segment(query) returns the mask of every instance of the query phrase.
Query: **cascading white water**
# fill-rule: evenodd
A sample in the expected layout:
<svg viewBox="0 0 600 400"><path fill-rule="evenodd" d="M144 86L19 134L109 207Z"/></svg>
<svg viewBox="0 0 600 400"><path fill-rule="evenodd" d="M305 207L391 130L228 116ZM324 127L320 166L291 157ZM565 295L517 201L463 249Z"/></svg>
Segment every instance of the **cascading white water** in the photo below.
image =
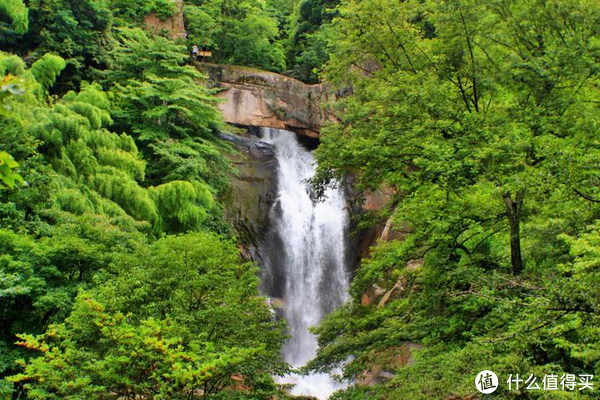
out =
<svg viewBox="0 0 600 400"><path fill-rule="evenodd" d="M291 336L284 349L284 359L294 367L301 367L314 357L317 348L316 337L308 331L309 327L317 325L325 315L340 306L346 299L348 287L348 276L345 266L345 232L347 225L344 194L338 189L328 189L324 201L313 203L308 182L315 172L313 155L298 143L294 133L282 130L262 128L262 140L274 146L279 166L279 177L278 199L272 221L279 240L269 251L277 254L266 258L268 264L276 260L283 265L266 265L267 272L277 269L284 282L278 282L283 299L283 312L288 323ZM296 384L291 394L311 395L323 399L341 387L327 374L315 374L307 376L290 375L283 382Z"/></svg>

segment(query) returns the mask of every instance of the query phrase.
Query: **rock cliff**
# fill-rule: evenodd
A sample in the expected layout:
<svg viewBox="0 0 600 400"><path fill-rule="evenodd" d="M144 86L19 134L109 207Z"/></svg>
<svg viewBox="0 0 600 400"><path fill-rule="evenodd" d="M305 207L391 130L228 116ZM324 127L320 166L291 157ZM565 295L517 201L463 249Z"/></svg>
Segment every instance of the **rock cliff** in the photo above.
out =
<svg viewBox="0 0 600 400"><path fill-rule="evenodd" d="M258 252L257 247L263 239L268 228L269 221L268 217L270 209L277 197L277 171L278 165L272 145L260 141L254 136L245 137L227 134L220 134L221 138L231 144L234 149L229 155L236 170L235 174L231 178L231 184L229 194L226 200L225 217L231 223L239 238L245 259L258 260Z"/></svg>
<svg viewBox="0 0 600 400"><path fill-rule="evenodd" d="M250 127L269 127L290 130L309 137L317 138L322 125L327 121L333 121L334 117L320 106L328 99L329 95L324 85L308 85L289 77L271 72L245 67L204 63L196 63L197 67L208 75L212 86L222 89L217 96L225 101L219 106L226 122L234 125Z"/></svg>

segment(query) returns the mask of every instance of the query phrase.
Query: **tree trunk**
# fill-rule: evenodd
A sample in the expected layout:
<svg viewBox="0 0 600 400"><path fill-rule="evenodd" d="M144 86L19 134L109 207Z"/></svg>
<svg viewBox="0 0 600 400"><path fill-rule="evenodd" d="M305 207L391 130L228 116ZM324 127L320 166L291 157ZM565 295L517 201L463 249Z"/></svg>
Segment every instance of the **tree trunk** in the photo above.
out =
<svg viewBox="0 0 600 400"><path fill-rule="evenodd" d="M511 258L512 270L514 275L519 275L523 269L523 264L521 252L520 235L520 218L524 195L524 191L518 190L515 197L515 200L513 200L510 193L508 192L503 195L503 198L506 206L510 229L510 238Z"/></svg>
<svg viewBox="0 0 600 400"><path fill-rule="evenodd" d="M18 400L22 391L23 386L19 383L14 383L14 388L15 388L12 394L12 400Z"/></svg>

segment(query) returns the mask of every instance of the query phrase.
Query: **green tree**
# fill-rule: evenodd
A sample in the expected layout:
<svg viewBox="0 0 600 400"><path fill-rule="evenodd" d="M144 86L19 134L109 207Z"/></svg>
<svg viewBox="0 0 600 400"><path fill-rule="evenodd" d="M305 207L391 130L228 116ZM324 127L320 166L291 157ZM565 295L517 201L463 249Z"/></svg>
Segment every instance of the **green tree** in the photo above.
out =
<svg viewBox="0 0 600 400"><path fill-rule="evenodd" d="M105 128L110 122L107 96L96 86L87 86L79 93L70 92L54 105L49 105L45 94L65 63L58 56L44 56L27 69L24 62L16 56L0 54L0 70L16 82L18 95L4 96L0 116L0 148L6 149L19 160L19 172L28 183L17 190L0 192L0 318L2 325L0 332L0 374L2 378L16 372L15 360L28 357L30 353L14 347L17 333L42 333L51 322L59 322L67 316L78 288L91 285L94 275L108 264L114 253L131 250L146 239L139 231L148 231L149 221L136 221L124 208L137 217L141 211L129 205L144 204L154 210L156 206L134 179L143 175L144 163L136 158L136 151L132 138L111 133ZM124 184L114 185L110 193L103 191L99 184L103 171L124 177ZM1 394L18 396L20 386L9 387L4 380L0 386ZM134 192L142 195L142 202L130 192L125 199L114 194L125 191L125 187L135 187Z"/></svg>
<svg viewBox="0 0 600 400"><path fill-rule="evenodd" d="M0 153L0 189L14 188L17 183L24 183L23 179L14 169L18 167L18 164L9 153L2 151ZM10 75L4 76L0 85L0 115L7 115L9 111L6 109L8 99L15 95L21 95L23 91L19 84L20 80ZM8 66L3 63L4 69ZM7 62L6 58L4 58L3 62Z"/></svg>
<svg viewBox="0 0 600 400"><path fill-rule="evenodd" d="M213 52L213 61L228 64L235 64L260 68L275 71L281 71L285 69L285 58L282 43L280 39L280 23L265 2L220 0L194 0L184 7L189 41L190 45L196 45Z"/></svg>
<svg viewBox="0 0 600 400"><path fill-rule="evenodd" d="M217 101L203 84L205 77L192 66L184 65L188 57L185 46L178 45L165 38L150 38L140 29L122 30L118 45L112 53L112 69L107 76L107 82L114 84L111 90L115 106L114 116L117 129L132 132L150 165L147 176L149 184L159 185L173 181L187 181L197 188L206 183L214 195L220 195L225 189L230 166L220 151L225 148L215 135L223 126L222 118L216 106ZM201 204L213 204L212 200L207 203L201 200ZM204 219L195 217L196 222Z"/></svg>
<svg viewBox="0 0 600 400"><path fill-rule="evenodd" d="M19 7L21 26L26 25L28 15L28 29L20 29L16 31L9 29L0 29L0 48L30 59L37 60L49 52L61 56L66 62L66 68L58 82L57 91L63 93L78 86L82 80L91 79L97 70L105 67L109 36L112 20L112 15L106 2L102 1L86 0L77 2L68 0L53 0L49 1L34 1L28 2L28 11ZM7 1L14 6L21 1Z"/></svg>
<svg viewBox="0 0 600 400"><path fill-rule="evenodd" d="M319 163L317 186L353 173L361 190L392 189L396 194L391 205L392 226L406 233L405 240L378 246L371 259L363 263L352 285L352 301L325 321L317 330L321 347L312 368L325 369L342 364L347 378L356 378L376 364L384 368L397 369L384 355L410 341L427 345L413 366L400 369L395 380L373 392L374 398L440 398L473 394L472 377L486 366L500 373L566 371L596 373L598 359L586 343L595 333L594 323L598 311L577 293L592 283L592 275L583 276L578 290L559 290L574 283L571 264L579 264L563 235L577 239L597 219L598 179L595 163L599 149L595 141L598 111L599 7L586 1L485 2L474 0L437 2L372 0L360 1L347 0L337 9L341 16L334 20L327 34L332 51L326 70L328 79L346 89L352 81L352 94L338 103L342 122L327 128L317 153ZM348 391L347 398L359 398L369 390ZM375 297L373 305L361 304L362 295Z"/></svg>
<svg viewBox="0 0 600 400"><path fill-rule="evenodd" d="M133 255L123 255L116 263L117 278L112 277L98 288L79 295L73 312L62 324L54 325L42 336L23 336L23 346L43 352L39 357L31 360L25 367L25 372L10 379L24 384L30 399L118 398L143 396L150 399L228 398L265 399L277 391L270 375L283 373L285 369L281 356L283 324L274 321L263 298L258 296L256 269L241 263L235 245L208 234L194 234L163 239Z"/></svg>
<svg viewBox="0 0 600 400"><path fill-rule="evenodd" d="M175 10L175 2L168 0L110 0L109 2L111 10L116 19L115 26L126 27L131 27L140 26L144 21L144 17L150 13L155 13L160 18L164 20L172 16Z"/></svg>
<svg viewBox="0 0 600 400"><path fill-rule="evenodd" d="M230 167L216 133L224 126L211 91L204 87L204 76L186 64L189 55L185 47L159 37L150 37L141 30L117 29L114 42L111 26L137 25L148 11L169 14L164 1L135 2L73 1L56 0L40 2L0 1L0 47L23 56L0 53L0 181L3 187L21 181L18 190L0 190L0 398L96 398L112 393L138 393L155 398L183 398L192 395L219 398L268 398L277 391L272 376L287 370L280 358L284 326L276 321L258 293L255 267L240 262L235 245L206 233L174 238L170 233L217 230L228 233L228 225L220 219L221 207L216 200L226 189ZM44 341L54 348L50 353L38 354L36 342ZM96 369L84 367L91 359L98 363ZM15 346L19 334L28 346ZM91 78L103 78L102 84L85 82Z"/></svg>
<svg viewBox="0 0 600 400"><path fill-rule="evenodd" d="M0 3L0 13L1 13L11 19L11 24L8 28L4 22L0 28L4 31L9 30L17 34L22 34L27 32L29 23L28 14L28 9L22 0L2 0Z"/></svg>
<svg viewBox="0 0 600 400"><path fill-rule="evenodd" d="M65 68L66 64L65 60L58 56L51 54L46 54L31 65L31 72L35 79L42 87L45 92L48 92L55 83L62 70Z"/></svg>
<svg viewBox="0 0 600 400"><path fill-rule="evenodd" d="M317 83L319 78L317 73L324 65L328 61L327 45L323 37L322 27L330 22L335 17L335 7L339 4L339 0L301 0L292 16L291 27L287 45L287 53L286 55L289 65L293 66L293 76L306 82Z"/></svg>
<svg viewBox="0 0 600 400"><path fill-rule="evenodd" d="M183 232L196 229L207 219L207 212L213 205L213 198L209 188L201 183L175 180L156 187L152 188L150 193L157 206L158 209L162 216L162 220L161 231L172 233Z"/></svg>
<svg viewBox="0 0 600 400"><path fill-rule="evenodd" d="M123 29L119 38L119 44L112 53L112 68L108 75L108 82L114 84L115 103L120 107L114 112L118 123L135 133L138 140L146 143L158 140L183 139L198 137L210 138L222 125L222 119L216 107L216 101L209 90L201 84L206 78L192 66L184 65L188 55L185 46L175 44L169 39L160 37L150 38L144 31L137 29Z"/></svg>
<svg viewBox="0 0 600 400"><path fill-rule="evenodd" d="M11 189L15 187L17 183L24 183L23 179L18 173L13 170L14 168L18 167L18 163L13 159L11 155L6 152L0 152L0 189Z"/></svg>
<svg viewBox="0 0 600 400"><path fill-rule="evenodd" d="M222 54L221 56L226 63L248 66L253 66L274 71L281 71L285 69L285 60L283 46L276 39L279 33L277 21L264 13L255 12L247 15L241 20L229 20L225 22L223 29L223 38L220 44L219 50Z"/></svg>

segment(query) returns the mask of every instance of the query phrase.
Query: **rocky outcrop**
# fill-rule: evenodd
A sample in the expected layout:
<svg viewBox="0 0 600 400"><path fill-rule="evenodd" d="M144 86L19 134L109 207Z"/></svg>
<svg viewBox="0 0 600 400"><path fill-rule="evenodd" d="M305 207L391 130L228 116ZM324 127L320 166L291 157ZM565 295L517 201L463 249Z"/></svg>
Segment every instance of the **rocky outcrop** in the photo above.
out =
<svg viewBox="0 0 600 400"><path fill-rule="evenodd" d="M357 380L357 384L361 386L373 386L382 383L391 379L395 376L395 371L405 366L413 365L414 361L413 352L423 347L422 345L411 342L405 342L397 346L389 348L384 351L378 353L374 353L372 357L373 361L373 366L370 371L362 374Z"/></svg>
<svg viewBox="0 0 600 400"><path fill-rule="evenodd" d="M374 218L385 210L389 205L393 203L394 195L394 190L388 187L373 191L360 192L354 189L356 184L352 176L347 176L345 180L345 192L349 207L349 211L352 216L350 227L350 235L348 239L348 246L349 251L346 258L349 264L351 271L355 271L359 266L362 260L370 257L372 247L380 241L386 241L400 239L405 236L405 232L399 232L393 228L389 219L384 219L367 227L361 227L360 224L363 220L364 216L370 215L370 218Z"/></svg>
<svg viewBox="0 0 600 400"><path fill-rule="evenodd" d="M397 201L397 194L393 188L385 186L378 190L359 193L348 190L347 197L354 203L353 210L354 215L367 214L374 216L383 216L379 223L374 224L370 227L357 230L354 239L356 249L355 253L358 257L357 269L364 260L370 258L372 247L384 242L405 240L411 231L410 223L395 221L389 216ZM369 357L370 367L357 377L356 384L360 386L372 386L386 382L393 378L398 370L414 363L414 351L423 348L421 344L409 341L405 341L385 349L372 352ZM382 308L392 301L406 296L415 290L415 286L411 284L407 276L403 275L397 279L393 286L387 288L374 284L361 294L361 306ZM405 266L406 270L413 271L423 267L423 259L417 259L407 262ZM355 185L351 184L350 189Z"/></svg>
<svg viewBox="0 0 600 400"><path fill-rule="evenodd" d="M321 105L327 99L328 95L324 85L308 85L289 77L266 71L245 67L204 63L196 63L197 67L208 74L211 85L223 89L216 95L225 101L219 106L227 123L240 126L267 127L290 130L306 136L314 138L318 137L321 127L325 122L334 120L333 116L322 109Z"/></svg>
<svg viewBox="0 0 600 400"><path fill-rule="evenodd" d="M185 39L186 37L183 10L183 0L173 0L175 9L172 17L162 19L156 15L156 13L147 14L144 20L146 28L152 32L157 33L168 32L169 36L174 39Z"/></svg>
<svg viewBox="0 0 600 400"><path fill-rule="evenodd" d="M373 352L370 357L371 363L370 369L362 373L357 381L357 385L368 386L372 386L386 381L393 378L397 370L405 366L413 365L414 361L413 351L423 348L423 345L409 341L404 341L397 346L393 346L383 350ZM377 308L383 308L392 298L405 295L413 290L410 286L407 278L403 276L399 278L391 289L387 290L375 285L367 291L362 294L361 303L364 306L373 305L377 300ZM415 270L423 266L423 260L412 260L404 267L409 270Z"/></svg>
<svg viewBox="0 0 600 400"><path fill-rule="evenodd" d="M231 144L234 149L229 155L236 170L231 178L230 190L225 203L225 217L232 224L242 246L242 252L246 259L258 260L258 246L268 230L270 209L277 197L277 163L273 146L263 142L252 136L245 137L221 133L220 137Z"/></svg>

